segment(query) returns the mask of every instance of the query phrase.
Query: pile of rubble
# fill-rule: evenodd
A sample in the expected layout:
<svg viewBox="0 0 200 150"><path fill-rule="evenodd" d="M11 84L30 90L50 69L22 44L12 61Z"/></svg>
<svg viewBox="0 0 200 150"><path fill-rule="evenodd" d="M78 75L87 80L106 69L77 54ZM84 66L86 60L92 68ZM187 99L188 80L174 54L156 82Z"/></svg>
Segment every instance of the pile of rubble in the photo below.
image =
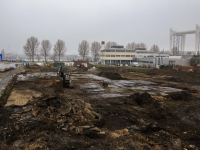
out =
<svg viewBox="0 0 200 150"><path fill-rule="evenodd" d="M73 99L71 100L63 97L51 96L49 97L41 97L37 98L33 97L26 105L22 107L18 107L14 109L14 115L13 113L11 119L15 119L19 120L22 124L27 123L36 122L40 122L44 124L52 125L64 131L73 131L77 134L87 134L93 132L96 134L105 134L101 130L94 126L94 123L99 121L102 117L100 114L94 111L93 110L90 104L83 101L84 100L77 99ZM20 126L16 125L16 129L20 129Z"/></svg>

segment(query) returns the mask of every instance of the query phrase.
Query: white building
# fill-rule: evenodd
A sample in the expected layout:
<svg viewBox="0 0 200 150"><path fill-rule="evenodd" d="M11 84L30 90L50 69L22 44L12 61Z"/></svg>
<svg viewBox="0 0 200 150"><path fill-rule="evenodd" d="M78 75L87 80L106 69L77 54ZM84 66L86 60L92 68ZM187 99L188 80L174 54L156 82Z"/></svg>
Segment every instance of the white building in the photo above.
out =
<svg viewBox="0 0 200 150"><path fill-rule="evenodd" d="M101 64L108 65L124 64L133 65L134 62L138 62L139 65L142 66L156 67L158 65L170 65L176 67L174 66L178 65L190 66L190 59L185 56L169 56L169 53L161 52L155 52L147 50L143 48L135 49L137 50L127 49L122 46L113 46L110 48L101 50L100 56L101 58Z"/></svg>
<svg viewBox="0 0 200 150"><path fill-rule="evenodd" d="M168 58L169 56L169 54L160 52L157 52L145 50L136 50L135 58L133 58L134 63L135 62L139 62L137 63L141 66L157 67L155 66L157 65L164 65L164 60Z"/></svg>
<svg viewBox="0 0 200 150"><path fill-rule="evenodd" d="M175 67L177 65L186 66L190 66L190 58L192 57L188 56L169 56L168 58L164 60L164 65L169 65Z"/></svg>
<svg viewBox="0 0 200 150"><path fill-rule="evenodd" d="M135 56L135 50L129 49L127 49L122 46L121 46L117 45L119 46L112 46L111 48L107 49L105 49L101 50L100 56L101 60L101 64L110 65L122 64L126 64L130 65L130 64Z"/></svg>

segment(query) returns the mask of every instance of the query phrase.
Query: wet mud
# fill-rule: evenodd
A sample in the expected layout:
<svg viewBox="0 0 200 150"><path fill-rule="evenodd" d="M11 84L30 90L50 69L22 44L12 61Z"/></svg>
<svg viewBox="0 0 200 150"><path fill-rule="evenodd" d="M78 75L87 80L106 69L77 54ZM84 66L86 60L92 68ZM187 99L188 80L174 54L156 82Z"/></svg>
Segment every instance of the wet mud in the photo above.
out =
<svg viewBox="0 0 200 150"><path fill-rule="evenodd" d="M97 76L98 72L107 72L105 68L99 68L92 73L92 71L87 73L79 72L75 68L71 68L74 88L64 88L61 86L55 87L53 82L56 72L42 72L46 69L39 66L34 66L28 70L26 75L22 75L18 76L10 94L6 100L6 104L0 107L0 149L12 149L10 150L23 149L31 150L40 149L54 150L67 149L81 149L96 150L100 149L121 150L147 149L151 150L186 149L200 149L199 141L200 137L200 100L198 91L192 93L194 85L186 81L187 87L175 81L169 84L166 76L161 75L158 71L131 71L127 68L115 68L109 69L120 75L122 79L116 78L111 79L101 76ZM154 77L160 81L157 83ZM173 70L171 75L173 78Z"/></svg>

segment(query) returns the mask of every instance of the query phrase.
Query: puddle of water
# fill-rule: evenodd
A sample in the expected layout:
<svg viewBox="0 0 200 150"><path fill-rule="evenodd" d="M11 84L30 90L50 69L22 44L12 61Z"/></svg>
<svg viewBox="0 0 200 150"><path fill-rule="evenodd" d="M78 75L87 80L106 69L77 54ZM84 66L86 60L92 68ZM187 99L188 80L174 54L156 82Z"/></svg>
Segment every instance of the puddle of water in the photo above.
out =
<svg viewBox="0 0 200 150"><path fill-rule="evenodd" d="M110 98L119 97L123 97L130 96L130 94L100 94L97 96L93 96L93 98Z"/></svg>
<svg viewBox="0 0 200 150"><path fill-rule="evenodd" d="M146 91L150 93L150 94L161 93L173 92L182 91L181 89L174 88L170 87L166 87L156 86L156 83L150 81L140 80L113 80L98 76L90 74L84 74L86 75L81 75L81 78L92 78L93 80L100 81L102 80L108 83L108 87L110 91L111 92L109 94L101 92L105 92L105 89L100 86L100 85L96 83L98 82L86 83L80 86L82 87L82 88L87 90L88 93L93 93L95 92L99 95L95 95L96 99L98 97L102 98L117 97L129 96L131 94L124 93L120 93L124 90L131 90L135 89L137 90Z"/></svg>
<svg viewBox="0 0 200 150"><path fill-rule="evenodd" d="M48 72L44 73L35 73L20 75L18 76L17 81L33 81L36 77L41 76L45 76L45 75L53 77L57 76L57 73L55 72ZM72 76L71 75L72 81L74 80L77 80L76 77Z"/></svg>
<svg viewBox="0 0 200 150"><path fill-rule="evenodd" d="M19 75L17 79L19 81L24 81L29 80L29 81L34 79L35 77L47 75L48 76L54 76L58 75L54 72L48 72L44 73L34 73L22 75Z"/></svg>
<svg viewBox="0 0 200 150"><path fill-rule="evenodd" d="M103 88L98 84L94 82L91 83L86 83L82 85L81 86L82 89L87 89L87 92L89 93L93 93L102 92L106 90Z"/></svg>

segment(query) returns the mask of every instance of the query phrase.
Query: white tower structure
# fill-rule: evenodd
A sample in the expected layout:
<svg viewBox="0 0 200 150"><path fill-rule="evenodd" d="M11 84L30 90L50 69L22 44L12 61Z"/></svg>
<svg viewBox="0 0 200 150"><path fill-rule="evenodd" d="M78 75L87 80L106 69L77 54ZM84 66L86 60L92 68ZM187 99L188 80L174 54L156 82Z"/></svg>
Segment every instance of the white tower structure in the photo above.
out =
<svg viewBox="0 0 200 150"><path fill-rule="evenodd" d="M197 23L196 25L196 30L187 31L183 31L179 32L175 31L170 28L170 49L174 56L175 55L183 55L185 51L185 42L186 34L195 34L196 32L195 45L195 54L199 53L200 35L200 27Z"/></svg>

